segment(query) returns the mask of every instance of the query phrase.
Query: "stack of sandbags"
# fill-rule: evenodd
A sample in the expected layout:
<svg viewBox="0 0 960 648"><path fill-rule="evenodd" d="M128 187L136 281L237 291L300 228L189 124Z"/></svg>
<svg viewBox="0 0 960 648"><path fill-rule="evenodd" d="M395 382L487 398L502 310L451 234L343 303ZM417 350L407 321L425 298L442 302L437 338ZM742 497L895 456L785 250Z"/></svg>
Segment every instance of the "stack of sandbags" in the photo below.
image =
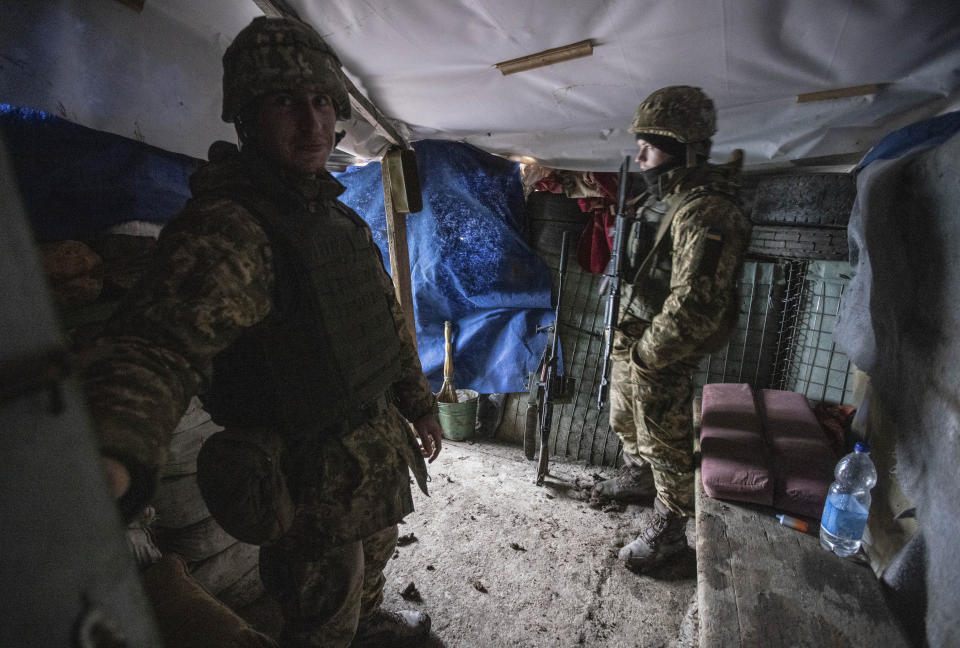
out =
<svg viewBox="0 0 960 648"><path fill-rule="evenodd" d="M210 595L202 585L188 571L183 558L171 552L143 572L144 586L153 608L158 628L166 646L173 648L274 648L277 644L266 635L257 631L220 601Z"/></svg>
<svg viewBox="0 0 960 648"><path fill-rule="evenodd" d="M258 571L258 547L237 541L226 533L212 517L201 496L196 480L196 457L204 440L222 428L212 422L198 400L194 399L173 434L169 458L161 472L161 481L154 502L157 515L155 530L159 547L165 553L176 553L184 558L193 578L230 607L237 609L251 603L263 593Z"/></svg>
<svg viewBox="0 0 960 648"><path fill-rule="evenodd" d="M119 225L88 239L57 241L39 244L38 248L55 303L60 312L63 325L75 346L85 346L100 332L105 322L117 308L121 298L146 274L159 230L155 227L130 228L138 223L128 223L122 232Z"/></svg>
<svg viewBox="0 0 960 648"><path fill-rule="evenodd" d="M157 517L149 526L163 555L181 555L194 580L233 609L245 606L259 597L263 592L258 573L258 547L234 540L215 522L203 501L196 483L196 457L205 439L219 430L197 399L193 400L173 433L168 461L161 470L161 480L153 506ZM147 271L159 228L150 228L131 223L122 231L116 228L92 238L87 242L72 240L41 244L39 248L45 270L68 333L76 345L83 346L95 336L126 294Z"/></svg>

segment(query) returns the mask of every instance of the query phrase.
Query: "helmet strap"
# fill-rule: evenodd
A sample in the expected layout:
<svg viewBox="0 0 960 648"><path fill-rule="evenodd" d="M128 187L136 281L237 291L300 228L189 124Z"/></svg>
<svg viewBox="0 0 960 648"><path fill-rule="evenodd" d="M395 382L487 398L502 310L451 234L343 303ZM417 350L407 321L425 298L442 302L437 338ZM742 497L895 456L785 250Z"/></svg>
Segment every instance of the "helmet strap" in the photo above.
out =
<svg viewBox="0 0 960 648"><path fill-rule="evenodd" d="M255 102L251 102L234 117L234 124L240 145L248 144L255 139L257 117L254 107Z"/></svg>

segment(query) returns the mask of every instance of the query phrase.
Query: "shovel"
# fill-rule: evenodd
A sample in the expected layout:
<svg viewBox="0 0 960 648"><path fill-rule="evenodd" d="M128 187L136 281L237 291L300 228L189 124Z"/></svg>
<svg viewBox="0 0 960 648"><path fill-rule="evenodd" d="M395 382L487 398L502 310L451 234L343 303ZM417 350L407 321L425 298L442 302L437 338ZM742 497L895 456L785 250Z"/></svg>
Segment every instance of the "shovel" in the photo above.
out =
<svg viewBox="0 0 960 648"><path fill-rule="evenodd" d="M458 399L453 381L453 347L451 341L452 329L452 325L450 321L445 321L444 327L445 347L445 355L443 371L444 377L442 385L437 397L438 402L449 403L457 403Z"/></svg>

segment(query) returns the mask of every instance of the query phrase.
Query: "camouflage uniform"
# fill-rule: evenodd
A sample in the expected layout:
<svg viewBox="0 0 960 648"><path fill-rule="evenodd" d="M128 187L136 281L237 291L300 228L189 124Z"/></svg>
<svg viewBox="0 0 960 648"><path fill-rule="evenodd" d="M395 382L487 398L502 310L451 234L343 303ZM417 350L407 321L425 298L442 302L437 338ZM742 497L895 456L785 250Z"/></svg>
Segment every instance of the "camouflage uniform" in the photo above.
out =
<svg viewBox="0 0 960 648"><path fill-rule="evenodd" d="M192 395L208 391L216 358L262 322L268 321L276 295L274 247L255 214L244 203L224 198L216 188L246 172L248 184L266 194L277 192L298 198L305 207L303 217L339 220L348 209L335 199L344 188L328 174L296 182L256 160L256 151L246 151L241 159L203 166L190 181L195 198L165 229L159 239L154 269L130 297L93 348L86 353L85 379L91 410L98 423L103 454L121 459L132 471L137 504L148 500L157 466L163 463L170 435ZM293 530L279 542L262 550L263 580L282 602L296 599L299 605L286 608L287 632L312 634L295 638L305 645L339 645L334 637L352 637L358 620L378 607L384 578L378 572L393 550L397 523L412 510L408 466L425 490L426 468L406 421L436 412L436 402L422 373L417 353L394 295L392 283L381 265L377 281L388 301L401 351L399 377L392 385L393 405L354 427L331 434L295 437L286 472L297 506ZM308 601L336 601L337 615L324 619L330 604L310 610ZM333 564L351 577L343 581L324 572ZM365 229L369 255L380 254ZM368 560L347 560L368 553Z"/></svg>
<svg viewBox="0 0 960 648"><path fill-rule="evenodd" d="M345 189L326 171L309 175L286 168L259 150L256 123L243 123L259 97L275 92L308 92L329 96L339 120L350 116L350 106L336 57L312 28L296 20L257 18L234 39L224 56L224 121L235 122L245 143L242 154L226 144L191 179L192 200L163 231L158 242L154 267L81 360L90 409L98 424L102 455L122 461L133 481L120 506L131 511L149 501L173 431L191 396L199 393L215 421L228 428L231 438L261 436L270 425L283 440L282 471L294 508L284 535L261 546L261 576L267 588L280 602L286 622L281 639L289 646L348 646L363 621L377 617L384 581L382 570L396 545L397 523L413 509L409 469L426 492L426 466L408 422L437 413L436 401L421 370L417 351L367 225L336 198Z"/></svg>
<svg viewBox="0 0 960 648"><path fill-rule="evenodd" d="M657 184L643 196L626 232L624 270L620 301L619 329L613 342L609 423L621 439L626 459L635 465L650 464L658 497L668 510L683 516L693 515L692 377L703 354L722 343L737 319L737 281L751 226L737 203L739 164L719 166L694 161L692 166L675 168L659 176ZM701 155L703 140L713 134L711 120L708 130L682 139L676 130L662 127L671 121L660 114L644 123L657 92L642 105L632 129L640 137L647 133L691 141L694 154ZM653 247L659 226L672 213L672 221L649 266L637 277L638 267ZM679 112L673 120L702 121L702 115L683 114L698 102L677 102L675 93L668 108ZM688 164L699 158L689 154Z"/></svg>

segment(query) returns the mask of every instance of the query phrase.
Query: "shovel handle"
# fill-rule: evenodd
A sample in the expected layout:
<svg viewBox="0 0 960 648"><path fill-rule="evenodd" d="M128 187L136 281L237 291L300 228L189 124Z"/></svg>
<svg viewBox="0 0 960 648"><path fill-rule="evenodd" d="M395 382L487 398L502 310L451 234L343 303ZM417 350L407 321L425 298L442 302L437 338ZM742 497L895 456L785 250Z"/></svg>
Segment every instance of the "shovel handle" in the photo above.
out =
<svg viewBox="0 0 960 648"><path fill-rule="evenodd" d="M452 337L452 323L449 321L445 321L444 326L445 348L445 355L443 371L445 379L452 379L453 375L453 369L452 358L453 354Z"/></svg>

